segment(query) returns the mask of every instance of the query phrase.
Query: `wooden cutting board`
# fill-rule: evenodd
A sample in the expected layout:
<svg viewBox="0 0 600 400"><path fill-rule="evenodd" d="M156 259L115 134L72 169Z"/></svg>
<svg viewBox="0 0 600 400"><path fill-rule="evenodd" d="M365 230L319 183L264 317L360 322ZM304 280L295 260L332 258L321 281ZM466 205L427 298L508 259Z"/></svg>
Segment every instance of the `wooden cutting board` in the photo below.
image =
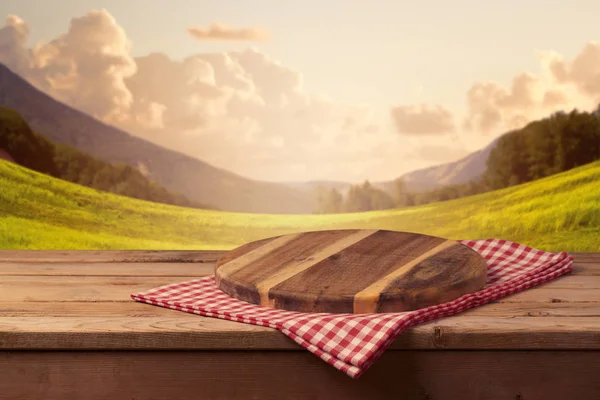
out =
<svg viewBox="0 0 600 400"><path fill-rule="evenodd" d="M382 230L327 230L284 235L248 243L227 253L217 261L215 272L216 284L222 291L240 300L263 306L291 311L337 313L373 313L409 311L449 301L482 288L487 280L487 265L485 260L474 250L455 241L413 233Z"/></svg>

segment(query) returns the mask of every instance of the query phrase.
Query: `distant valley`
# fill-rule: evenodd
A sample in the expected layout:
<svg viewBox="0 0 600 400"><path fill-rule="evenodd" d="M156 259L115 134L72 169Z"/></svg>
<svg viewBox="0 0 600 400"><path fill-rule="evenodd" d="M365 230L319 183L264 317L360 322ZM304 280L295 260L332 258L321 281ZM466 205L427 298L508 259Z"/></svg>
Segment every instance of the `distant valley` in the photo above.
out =
<svg viewBox="0 0 600 400"><path fill-rule="evenodd" d="M497 138L483 149L470 154L457 161L443 164L413 171L400 176L409 191L419 192L438 188L444 186L459 184L465 184L472 180L477 180L485 173L487 166L486 164L491 151L495 146L499 138ZM375 185L387 191L392 190L394 181L385 181L383 182L374 182Z"/></svg>
<svg viewBox="0 0 600 400"><path fill-rule="evenodd" d="M491 151L495 146L499 138L497 138L483 149L472 153L459 160L426 168L415 170L399 176L405 183L407 190L414 192L424 191L455 184L465 184L472 180L476 180L480 178L486 170L487 166L486 164ZM312 192L319 186L329 189L336 189L342 194L346 193L352 183L339 181L311 181L307 182L285 182L290 187L307 192ZM390 181L377 181L371 182L371 184L392 194L394 188L394 180Z"/></svg>

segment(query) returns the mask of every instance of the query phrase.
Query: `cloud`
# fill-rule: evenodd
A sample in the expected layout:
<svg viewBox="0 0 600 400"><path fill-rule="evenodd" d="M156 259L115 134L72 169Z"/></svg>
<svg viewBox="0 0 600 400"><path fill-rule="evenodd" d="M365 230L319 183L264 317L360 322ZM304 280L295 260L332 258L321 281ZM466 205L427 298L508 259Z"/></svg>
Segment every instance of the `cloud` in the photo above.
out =
<svg viewBox="0 0 600 400"><path fill-rule="evenodd" d="M29 36L29 28L23 20L17 16L10 15L6 18L4 27L0 28L0 62L5 63L10 69L21 71L26 71L29 69L30 53L25 46Z"/></svg>
<svg viewBox="0 0 600 400"><path fill-rule="evenodd" d="M269 32L264 29L258 28L235 28L219 23L212 23L208 28L198 27L191 27L187 30L190 35L196 39L206 41L222 40L225 41L264 41L269 39Z"/></svg>
<svg viewBox="0 0 600 400"><path fill-rule="evenodd" d="M132 95L124 83L124 79L136 73L136 66L133 58L129 55L131 46L123 30L106 10L94 10L81 17L72 19L68 31L50 42L38 45L30 50L25 47L29 29L26 23L18 17L9 16L4 27L0 31L0 60L41 89L65 102L94 116L109 121L115 121L125 118L133 101Z"/></svg>
<svg viewBox="0 0 600 400"><path fill-rule="evenodd" d="M190 57L180 62L172 60L162 53L155 53L142 57L135 58L137 73L126 78L124 82L132 97L132 102L130 111L133 118L142 124L137 130L142 130L152 126L174 130L182 133L208 127L213 118L224 115L226 111L226 103L230 94L225 88L217 86L213 66L209 63L197 57Z"/></svg>
<svg viewBox="0 0 600 400"><path fill-rule="evenodd" d="M600 100L600 42L589 41L581 50L572 61L568 61L561 55L555 52L547 52L541 56L545 66L557 83L574 85L579 91L591 97L596 101Z"/></svg>
<svg viewBox="0 0 600 400"><path fill-rule="evenodd" d="M390 179L409 169L427 166L430 161L449 161L462 154L460 142L474 146L476 139L492 132L499 134L557 110L587 104L600 94L598 74L600 67L599 46L591 41L572 61L552 52L539 53L542 67L540 74L520 73L506 86L496 82L474 82L466 92L467 112L460 121L443 106L424 103L398 106L382 111L365 104L347 104L305 89L301 72L254 48L234 51L195 54L181 60L175 60L160 52L133 58L131 44L124 30L106 10L95 10L72 19L65 33L47 42L28 48L29 26L17 16L9 16L0 31L0 60L42 90L60 100L96 117L163 146L191 155L215 165L253 178L275 180L317 179L321 178L357 180L385 175ZM198 31L205 39L218 36L215 32L230 32L229 40L256 37L243 30L210 28Z"/></svg>
<svg viewBox="0 0 600 400"><path fill-rule="evenodd" d="M532 74L522 73L514 78L510 90L494 82L476 82L467 92L467 104L469 113L462 126L469 130L474 130L483 133L487 133L499 126L502 122L515 121L515 112L519 116L529 111L536 106L542 89L540 79ZM557 97L559 92L554 91L553 95ZM508 125L515 125L509 122Z"/></svg>
<svg viewBox="0 0 600 400"><path fill-rule="evenodd" d="M500 133L504 130L521 127L531 120L542 118L558 110L569 110L574 108L587 109L594 107L600 102L600 42L590 41L582 47L580 51L572 60L568 60L562 55L554 51L537 51L541 69L539 74L521 73L513 78L511 88L506 88L496 82L475 82L466 93L468 111L463 121L463 129L481 134Z"/></svg>
<svg viewBox="0 0 600 400"><path fill-rule="evenodd" d="M561 105L566 105L568 101L566 94L558 90L553 90L551 89L546 92L543 97L542 106L546 108L549 107L553 107Z"/></svg>
<svg viewBox="0 0 600 400"><path fill-rule="evenodd" d="M256 49L196 54L177 61L159 52L135 58L131 54L131 44L124 30L106 10L94 10L72 20L64 34L30 49L26 47L29 29L26 23L17 17L10 17L0 32L0 60L48 94L93 116L160 145L188 154L215 165L252 178L278 180L327 178L340 179L363 179L378 172L380 156L396 158L403 150L392 131L383 129L387 119L367 104L346 104L334 102L325 95L305 91L301 73Z"/></svg>
<svg viewBox="0 0 600 400"><path fill-rule="evenodd" d="M397 130L402 134L413 135L435 135L447 133L454 130L453 116L448 110L438 105L433 106L422 104L420 105L392 107L391 114Z"/></svg>

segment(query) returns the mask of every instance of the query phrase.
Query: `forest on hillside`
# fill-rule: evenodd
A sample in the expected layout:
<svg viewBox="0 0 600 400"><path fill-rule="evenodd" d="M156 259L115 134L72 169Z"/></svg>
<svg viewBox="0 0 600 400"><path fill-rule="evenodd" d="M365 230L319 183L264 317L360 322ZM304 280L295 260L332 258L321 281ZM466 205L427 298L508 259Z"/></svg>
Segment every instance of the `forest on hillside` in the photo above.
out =
<svg viewBox="0 0 600 400"><path fill-rule="evenodd" d="M131 165L122 163L113 165L95 158L69 146L53 143L43 135L33 131L27 123L16 111L0 106L0 148L6 151L18 164L33 170L67 181L103 191L139 199L161 203L195 208L210 209L216 208L194 202L182 195L171 192L155 182L149 179Z"/></svg>
<svg viewBox="0 0 600 400"><path fill-rule="evenodd" d="M401 178L394 181L394 190L390 193L375 187L368 180L362 184L352 185L345 197L337 189L326 189L320 186L316 191L318 207L315 213L332 213L380 210L426 204L454 199L504 188L528 182L569 170L595 161L600 159L600 105L594 112L582 112L575 109L568 113L563 111L557 112L543 119L531 122L524 127L507 133L501 137L491 152L487 162L487 168L480 178L465 184L450 185L422 192L409 192Z"/></svg>

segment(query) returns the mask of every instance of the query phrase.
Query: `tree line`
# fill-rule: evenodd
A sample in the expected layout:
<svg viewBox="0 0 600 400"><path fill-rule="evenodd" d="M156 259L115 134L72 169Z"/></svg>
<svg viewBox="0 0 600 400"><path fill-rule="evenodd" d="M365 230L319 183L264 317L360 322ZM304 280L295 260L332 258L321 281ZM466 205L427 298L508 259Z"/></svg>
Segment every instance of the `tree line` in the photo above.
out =
<svg viewBox="0 0 600 400"><path fill-rule="evenodd" d="M402 179L398 178L394 182L393 189L388 191L375 187L367 180L363 183L350 186L345 197L338 189L317 187L317 206L315 213L319 214L353 212L380 210L428 204L433 202L444 201L485 192L486 190L483 184L474 181L467 184L456 184L420 192L412 192L408 190Z"/></svg>
<svg viewBox="0 0 600 400"><path fill-rule="evenodd" d="M345 197L339 190L333 189L317 188L317 206L316 213L334 213L378 210L412 206L450 200L504 188L528 182L572 169L600 159L600 105L594 112L582 112L575 109L569 113L557 112L546 118L529 123L521 129L514 130L500 137L488 158L485 172L477 179L464 184L456 184L419 192L409 191L401 178L395 180L391 190L385 191L375 187L366 180L363 184L351 185Z"/></svg>
<svg viewBox="0 0 600 400"><path fill-rule="evenodd" d="M600 159L600 107L593 112L581 112L575 109L569 113L557 112L546 118L532 122L520 130L513 131L500 138L497 144L489 156L487 170L483 178L483 182L491 190L498 189L523 183L542 178L578 167Z"/></svg>
<svg viewBox="0 0 600 400"><path fill-rule="evenodd" d="M180 194L171 192L157 183L149 179L131 165L123 163L113 164L100 160L69 146L54 143L41 134L33 131L27 123L16 111L0 106L0 149L5 149L18 164L30 169L64 180L99 190L134 198L167 204L196 208L215 208L194 202Z"/></svg>
<svg viewBox="0 0 600 400"><path fill-rule="evenodd" d="M369 181L365 181L362 185L352 185L349 189L346 198L335 188L326 189L322 186L317 187L317 208L314 212L319 214L330 213L353 212L387 209L395 207L394 199L386 192L372 185Z"/></svg>

